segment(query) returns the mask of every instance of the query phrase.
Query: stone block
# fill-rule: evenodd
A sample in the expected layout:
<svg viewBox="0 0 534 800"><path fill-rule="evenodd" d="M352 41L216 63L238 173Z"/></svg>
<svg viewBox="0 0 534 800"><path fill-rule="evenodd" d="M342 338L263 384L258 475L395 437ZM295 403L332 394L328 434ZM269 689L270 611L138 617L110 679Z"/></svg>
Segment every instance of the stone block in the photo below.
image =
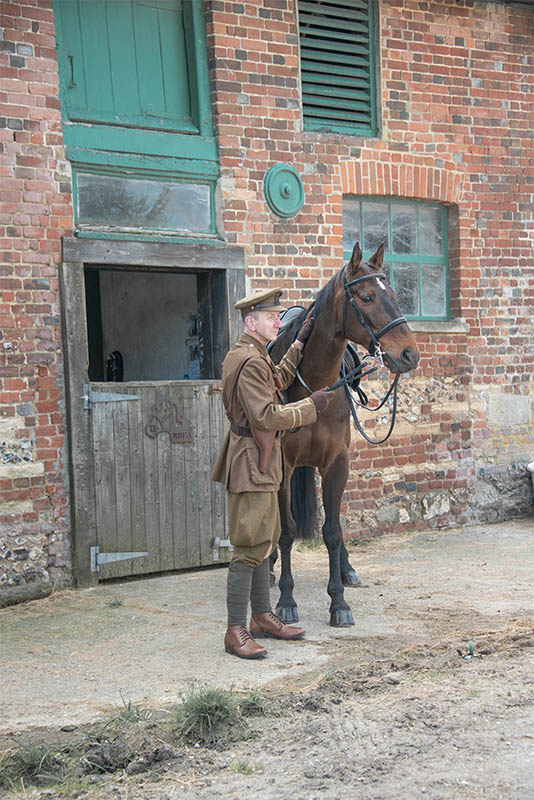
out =
<svg viewBox="0 0 534 800"><path fill-rule="evenodd" d="M498 427L513 427L517 425L522 425L529 424L531 420L529 397L526 395L514 395L502 393L488 393L487 397L488 405L488 422L489 426Z"/></svg>
<svg viewBox="0 0 534 800"><path fill-rule="evenodd" d="M423 519L427 520L439 516L443 516L449 513L451 507L449 491L432 491L426 493L422 499L422 513Z"/></svg>

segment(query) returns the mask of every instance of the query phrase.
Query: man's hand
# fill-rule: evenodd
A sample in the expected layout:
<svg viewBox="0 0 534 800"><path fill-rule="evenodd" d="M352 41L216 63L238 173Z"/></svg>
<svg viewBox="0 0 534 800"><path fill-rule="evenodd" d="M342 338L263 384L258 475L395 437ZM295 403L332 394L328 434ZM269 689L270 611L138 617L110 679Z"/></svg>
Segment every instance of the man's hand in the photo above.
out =
<svg viewBox="0 0 534 800"><path fill-rule="evenodd" d="M311 398L314 403L317 413L320 413L326 410L334 395L334 392L329 390L327 386L321 389L316 391L311 394Z"/></svg>
<svg viewBox="0 0 534 800"><path fill-rule="evenodd" d="M296 338L296 341L300 341L304 346L307 341L312 331L314 324L314 307L308 313L302 325Z"/></svg>

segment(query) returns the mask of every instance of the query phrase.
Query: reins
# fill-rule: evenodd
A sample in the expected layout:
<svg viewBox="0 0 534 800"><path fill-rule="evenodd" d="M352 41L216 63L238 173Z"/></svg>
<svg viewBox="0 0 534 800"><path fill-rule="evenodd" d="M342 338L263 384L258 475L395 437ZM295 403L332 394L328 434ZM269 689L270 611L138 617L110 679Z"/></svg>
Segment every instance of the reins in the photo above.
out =
<svg viewBox="0 0 534 800"><path fill-rule="evenodd" d="M385 278L385 274L380 272L362 276L346 282L346 267L343 271L343 281L345 293L342 331L344 338L348 338L345 331L347 310L349 302L360 323L370 338L369 355L364 357L363 361L356 368L345 374L336 382L332 386L328 387L328 391L333 391L343 385L354 423L361 435L371 444L381 444L389 438L395 425L397 409L397 397L398 383L400 375L396 374L385 396L376 407L369 409L366 404L355 401L348 384L356 377L362 378L377 371L384 363L383 359L384 353L381 348L379 339L387 332L398 325L407 322L404 316L399 316L385 325L375 334L357 305L350 291L350 287L363 281L373 278ZM368 411L379 411L385 404L393 391L393 406L390 426L385 437L379 440L373 440L364 431L356 413L356 405ZM301 383L311 394L313 390L308 386L297 368L296 376ZM365 362L370 359L374 362L378 361L379 365L365 369Z"/></svg>

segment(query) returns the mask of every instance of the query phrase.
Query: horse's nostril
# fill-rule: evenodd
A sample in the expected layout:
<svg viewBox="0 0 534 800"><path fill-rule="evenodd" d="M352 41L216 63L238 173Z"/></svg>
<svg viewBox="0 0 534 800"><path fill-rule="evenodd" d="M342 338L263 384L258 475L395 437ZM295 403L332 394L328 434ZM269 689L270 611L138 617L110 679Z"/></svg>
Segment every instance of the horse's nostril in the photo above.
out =
<svg viewBox="0 0 534 800"><path fill-rule="evenodd" d="M406 348L402 353L401 357L403 362L410 365L417 364L418 359L414 351L410 348Z"/></svg>

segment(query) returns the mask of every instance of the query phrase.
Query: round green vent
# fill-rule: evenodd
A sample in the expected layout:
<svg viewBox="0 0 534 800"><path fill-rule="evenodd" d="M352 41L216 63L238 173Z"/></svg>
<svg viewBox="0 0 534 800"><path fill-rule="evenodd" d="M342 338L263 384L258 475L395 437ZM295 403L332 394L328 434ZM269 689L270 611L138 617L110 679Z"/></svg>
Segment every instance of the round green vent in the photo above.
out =
<svg viewBox="0 0 534 800"><path fill-rule="evenodd" d="M266 200L271 210L280 217L287 218L295 216L303 206L305 194L302 180L298 172L289 164L282 163L271 167L265 175L264 184L264 191Z"/></svg>

